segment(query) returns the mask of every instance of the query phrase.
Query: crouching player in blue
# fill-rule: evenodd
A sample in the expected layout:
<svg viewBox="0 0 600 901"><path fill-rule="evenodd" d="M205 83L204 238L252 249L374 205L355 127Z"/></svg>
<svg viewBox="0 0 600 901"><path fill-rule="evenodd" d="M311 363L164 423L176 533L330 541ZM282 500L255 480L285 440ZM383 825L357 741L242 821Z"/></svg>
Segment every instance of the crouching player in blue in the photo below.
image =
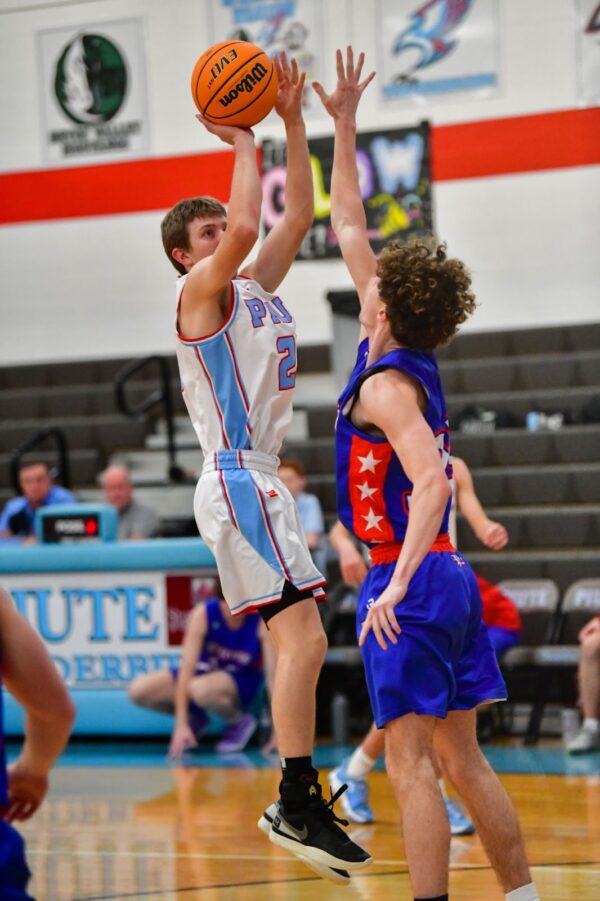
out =
<svg viewBox="0 0 600 901"><path fill-rule="evenodd" d="M363 584L358 603L356 623L376 725L386 731L386 766L402 813L404 845L414 897L420 901L447 901L450 830L432 759L434 750L467 806L507 899L511 901L537 901L537 891L531 880L516 813L506 793L476 744L476 706L506 697L506 689L482 619L480 596L472 569L452 545L447 533L451 494L452 462L445 401L433 349L449 340L476 307L468 273L460 261L448 258L444 247L390 243L377 259L369 244L356 163L356 108L373 74L362 81L363 54L355 65L350 47L344 64L341 52L337 53L337 87L329 96L319 84L313 85L336 126L331 195L332 224L361 302L361 329L356 366L340 399L336 431L338 510L343 525L370 547L372 565Z"/></svg>

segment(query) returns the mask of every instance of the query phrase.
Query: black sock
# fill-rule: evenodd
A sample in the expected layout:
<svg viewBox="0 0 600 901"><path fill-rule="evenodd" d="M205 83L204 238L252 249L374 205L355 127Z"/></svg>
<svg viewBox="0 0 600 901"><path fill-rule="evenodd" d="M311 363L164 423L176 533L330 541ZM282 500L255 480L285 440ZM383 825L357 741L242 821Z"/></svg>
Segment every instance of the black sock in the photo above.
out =
<svg viewBox="0 0 600 901"><path fill-rule="evenodd" d="M415 898L414 901L448 901L448 894L438 895L439 896L424 898L426 897Z"/></svg>
<svg viewBox="0 0 600 901"><path fill-rule="evenodd" d="M316 785L318 785L318 771L313 768L311 755L305 757L281 758L282 768L282 780L279 787L284 812L293 813L305 808L311 797L310 789Z"/></svg>
<svg viewBox="0 0 600 901"><path fill-rule="evenodd" d="M284 782L295 782L299 781L304 777L311 776L316 773L312 765L312 756L305 756L303 757L293 757L281 758L282 778Z"/></svg>

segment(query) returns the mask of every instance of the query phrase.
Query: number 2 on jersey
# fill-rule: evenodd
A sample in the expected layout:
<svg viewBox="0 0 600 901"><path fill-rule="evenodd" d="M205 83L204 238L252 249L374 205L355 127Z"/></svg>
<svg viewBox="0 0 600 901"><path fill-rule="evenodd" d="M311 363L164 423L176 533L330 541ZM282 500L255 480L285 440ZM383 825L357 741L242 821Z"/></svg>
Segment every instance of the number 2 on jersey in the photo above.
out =
<svg viewBox="0 0 600 901"><path fill-rule="evenodd" d="M278 337L276 344L277 350L282 358L279 364L279 390L289 390L295 387L297 367L296 341L293 335Z"/></svg>

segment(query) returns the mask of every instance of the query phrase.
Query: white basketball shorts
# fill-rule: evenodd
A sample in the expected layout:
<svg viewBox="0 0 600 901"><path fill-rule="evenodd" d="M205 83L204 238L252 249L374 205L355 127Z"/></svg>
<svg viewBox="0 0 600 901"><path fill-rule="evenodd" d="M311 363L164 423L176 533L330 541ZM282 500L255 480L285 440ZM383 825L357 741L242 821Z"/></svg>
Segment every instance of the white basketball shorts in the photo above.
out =
<svg viewBox="0 0 600 901"><path fill-rule="evenodd" d="M215 557L225 599L233 615L255 611L263 606L280 600L286 579L301 591L311 591L317 601L324 599L326 580L313 563L304 535L294 500L277 475L278 457L254 451L229 450L207 455L195 493L194 512L200 535Z"/></svg>

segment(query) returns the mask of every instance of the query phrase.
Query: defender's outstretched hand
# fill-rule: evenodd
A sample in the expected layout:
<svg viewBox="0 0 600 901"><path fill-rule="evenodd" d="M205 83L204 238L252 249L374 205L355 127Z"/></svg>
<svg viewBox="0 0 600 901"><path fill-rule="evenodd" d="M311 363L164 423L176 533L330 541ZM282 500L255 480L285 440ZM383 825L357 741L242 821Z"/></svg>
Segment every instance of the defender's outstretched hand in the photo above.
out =
<svg viewBox="0 0 600 901"><path fill-rule="evenodd" d="M361 75L364 63L364 53L360 52L356 66L354 62L354 55L352 47L348 45L346 53L346 62L344 66L341 49L336 51L336 67L338 79L335 91L331 94L327 94L321 84L313 81L312 86L329 114L335 119L341 118L343 116L354 117L362 94L377 73L372 72L361 82Z"/></svg>
<svg viewBox="0 0 600 901"><path fill-rule="evenodd" d="M302 112L302 98L306 74L305 72L300 73L298 67L296 59L292 57L291 66L284 51L278 56L274 56L273 60L279 83L278 95L275 104L275 110L285 123L290 123L301 118Z"/></svg>

